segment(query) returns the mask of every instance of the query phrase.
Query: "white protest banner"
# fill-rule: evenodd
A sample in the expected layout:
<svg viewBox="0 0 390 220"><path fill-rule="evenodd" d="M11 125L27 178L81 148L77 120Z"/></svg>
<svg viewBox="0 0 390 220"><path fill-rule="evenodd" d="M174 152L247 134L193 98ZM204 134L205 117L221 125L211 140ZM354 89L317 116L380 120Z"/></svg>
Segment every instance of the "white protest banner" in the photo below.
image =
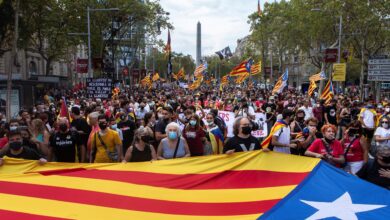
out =
<svg viewBox="0 0 390 220"><path fill-rule="evenodd" d="M267 133L267 126L266 122L265 124L266 118L265 114L261 113L257 113L255 114L256 118L255 121L259 126L259 130L253 131L252 130L252 135L257 138L264 137L266 137ZM226 124L227 130L227 135L228 137L232 137L234 136L233 131L233 126L235 118L235 116L233 112L227 111L218 111L218 115L223 119ZM198 111L195 113L201 117L203 115L201 111ZM210 111L208 109L204 109L204 113L206 114ZM204 117L202 122L206 123L206 117Z"/></svg>

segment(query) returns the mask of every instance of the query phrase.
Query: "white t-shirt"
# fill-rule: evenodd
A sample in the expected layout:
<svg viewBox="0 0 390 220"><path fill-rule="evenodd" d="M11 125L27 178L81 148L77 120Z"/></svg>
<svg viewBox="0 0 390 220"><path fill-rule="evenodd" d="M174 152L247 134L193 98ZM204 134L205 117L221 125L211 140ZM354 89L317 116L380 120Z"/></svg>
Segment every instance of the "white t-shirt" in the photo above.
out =
<svg viewBox="0 0 390 220"><path fill-rule="evenodd" d="M313 112L313 111L312 107L308 107L306 108L305 106L301 106L303 107L298 108L304 111L305 112L305 116L304 120L306 120L312 117L314 117Z"/></svg>
<svg viewBox="0 0 390 220"><path fill-rule="evenodd" d="M367 109L368 110L364 110L361 115L362 118L364 123L366 126L363 127L370 128L374 128L375 126L374 116L375 116L372 112Z"/></svg>
<svg viewBox="0 0 390 220"><path fill-rule="evenodd" d="M273 136L277 136L278 138L278 142L282 144L290 144L290 127L288 126L286 127L281 128L277 130L276 130ZM283 153L289 154L291 153L289 147L284 147L274 146L274 147L273 151Z"/></svg>
<svg viewBox="0 0 390 220"><path fill-rule="evenodd" d="M390 129L386 129L382 127L378 127L375 132L374 135L375 136L379 136L383 138L390 137ZM388 140L381 142L376 142L377 145L383 145L390 146L390 141Z"/></svg>

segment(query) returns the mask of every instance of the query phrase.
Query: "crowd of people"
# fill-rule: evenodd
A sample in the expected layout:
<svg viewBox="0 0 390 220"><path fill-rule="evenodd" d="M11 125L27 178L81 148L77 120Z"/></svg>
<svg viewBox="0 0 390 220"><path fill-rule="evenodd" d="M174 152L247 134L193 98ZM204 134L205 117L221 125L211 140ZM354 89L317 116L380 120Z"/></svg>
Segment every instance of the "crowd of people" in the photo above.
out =
<svg viewBox="0 0 390 220"><path fill-rule="evenodd" d="M42 164L48 161L89 163L136 162L219 154L232 154L236 152L259 150L319 158L336 167L380 186L390 189L390 103L386 96L379 103L369 99L362 101L356 93L352 91L342 94L336 94L329 103L306 95L295 89L286 89L282 94L272 94L267 89L253 88L237 88L227 86L224 90L203 88L195 92L180 88L161 88L157 89L127 88L107 99L87 98L85 91L48 91L35 106L20 109L18 116L7 121L1 113L0 142L0 165L7 165L2 156L35 160ZM264 113L268 132L267 138L256 138L251 133L258 126L255 120L255 113ZM228 138L228 128L224 120L219 116L218 111L234 112L235 117L232 129L233 136ZM221 148L216 145L216 136L222 143ZM64 105L69 114L63 117Z"/></svg>

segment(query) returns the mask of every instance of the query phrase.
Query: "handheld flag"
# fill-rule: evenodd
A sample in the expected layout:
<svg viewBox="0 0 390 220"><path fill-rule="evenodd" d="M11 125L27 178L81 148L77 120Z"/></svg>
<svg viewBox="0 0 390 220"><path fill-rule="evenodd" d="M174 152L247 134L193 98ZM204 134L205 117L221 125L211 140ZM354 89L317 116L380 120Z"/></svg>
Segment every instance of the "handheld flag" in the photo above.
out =
<svg viewBox="0 0 390 220"><path fill-rule="evenodd" d="M330 102L333 98L334 93L333 86L331 79L329 79L329 80L325 86L325 87L321 95L320 99L321 99L325 100L325 104L329 104Z"/></svg>
<svg viewBox="0 0 390 220"><path fill-rule="evenodd" d="M248 61L252 60L251 62L253 62L253 60L251 59L247 59L249 60L246 60L242 62L238 65L232 69L232 71L228 74L231 76L239 76L243 74L247 74L246 73L250 72L251 63L248 64Z"/></svg>
<svg viewBox="0 0 390 220"><path fill-rule="evenodd" d="M326 79L325 73L326 72L322 71L318 73L314 75L313 75L310 77L309 78L310 81L316 81L314 82Z"/></svg>
<svg viewBox="0 0 390 220"><path fill-rule="evenodd" d="M288 76L288 69L286 69L285 73L280 77L275 85L274 90L273 88L272 94L278 93L277 94L281 93L286 86L287 86Z"/></svg>
<svg viewBox="0 0 390 220"><path fill-rule="evenodd" d="M244 82L249 76L249 73L244 73L246 74L243 74L236 78L235 82L238 84L240 84Z"/></svg>
<svg viewBox="0 0 390 220"><path fill-rule="evenodd" d="M61 106L59 114L59 117L63 117L67 118L70 123L71 121L71 120L70 116L66 102L65 96L64 98L63 96Z"/></svg>
<svg viewBox="0 0 390 220"><path fill-rule="evenodd" d="M228 59L228 58L233 56L232 52L231 51L229 46L227 47L226 47L223 49L219 51L215 52L219 57L222 61L224 59Z"/></svg>
<svg viewBox="0 0 390 220"><path fill-rule="evenodd" d="M182 67L176 75L177 75L177 79L181 79L180 78L184 79L185 78L185 74L184 67Z"/></svg>
<svg viewBox="0 0 390 220"><path fill-rule="evenodd" d="M203 64L201 64L197 67L196 68L194 74L194 75L196 78L200 78L203 77L203 73L207 68L207 66L206 65L202 63Z"/></svg>
<svg viewBox="0 0 390 220"><path fill-rule="evenodd" d="M317 87L317 86L315 81L310 81L310 85L308 91L308 96L311 97L312 97L313 93L314 95L314 91Z"/></svg>
<svg viewBox="0 0 390 220"><path fill-rule="evenodd" d="M221 80L221 85L224 85L228 84L229 80L228 77L230 76L226 75L222 77Z"/></svg>
<svg viewBox="0 0 390 220"><path fill-rule="evenodd" d="M153 75L152 80L154 82L160 79L159 73L157 72Z"/></svg>
<svg viewBox="0 0 390 220"><path fill-rule="evenodd" d="M262 66L262 62L260 60L257 64L253 64L251 68L250 74L253 75L255 75L261 73Z"/></svg>
<svg viewBox="0 0 390 220"><path fill-rule="evenodd" d="M168 37L167 44L165 48L166 54L168 56L167 71L168 75L170 76L172 74L172 70L171 55L172 48L171 47L171 40L170 31L168 28Z"/></svg>

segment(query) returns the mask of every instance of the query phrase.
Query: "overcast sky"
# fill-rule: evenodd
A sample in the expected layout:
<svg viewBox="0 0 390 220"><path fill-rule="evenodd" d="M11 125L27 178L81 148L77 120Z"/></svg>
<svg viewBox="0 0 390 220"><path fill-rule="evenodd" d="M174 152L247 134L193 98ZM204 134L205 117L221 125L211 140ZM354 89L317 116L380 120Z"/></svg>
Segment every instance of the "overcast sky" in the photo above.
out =
<svg viewBox="0 0 390 220"><path fill-rule="evenodd" d="M202 56L214 54L217 51L229 45L233 53L237 44L237 39L247 36L249 32L248 16L257 10L257 0L159 0L165 11L170 12L170 21L173 25L175 29L171 33L171 43L173 51L185 54L190 54L195 60L196 56L196 25L199 20L202 25ZM167 29L162 32L161 38L166 42L167 36ZM261 0L262 5L266 0Z"/></svg>

